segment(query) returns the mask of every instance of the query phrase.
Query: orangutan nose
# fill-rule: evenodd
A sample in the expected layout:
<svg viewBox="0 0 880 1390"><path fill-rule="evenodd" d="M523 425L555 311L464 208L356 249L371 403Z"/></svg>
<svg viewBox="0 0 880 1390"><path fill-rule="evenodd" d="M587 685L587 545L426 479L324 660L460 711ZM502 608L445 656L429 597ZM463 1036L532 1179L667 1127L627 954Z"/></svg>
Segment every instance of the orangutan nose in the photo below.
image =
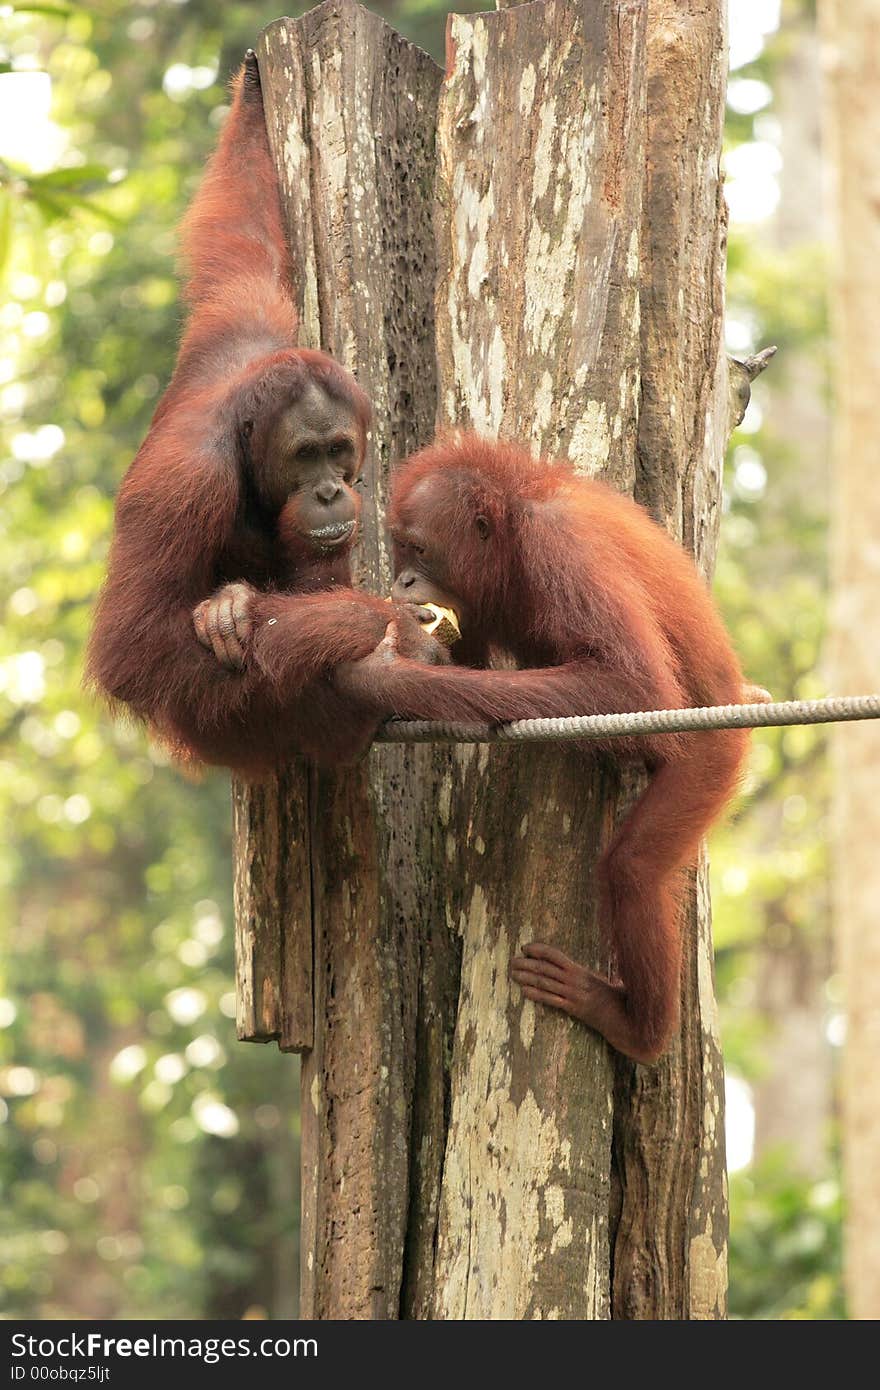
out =
<svg viewBox="0 0 880 1390"><path fill-rule="evenodd" d="M329 505L341 494L341 486L336 482L328 480L319 484L315 489L315 496L322 502Z"/></svg>

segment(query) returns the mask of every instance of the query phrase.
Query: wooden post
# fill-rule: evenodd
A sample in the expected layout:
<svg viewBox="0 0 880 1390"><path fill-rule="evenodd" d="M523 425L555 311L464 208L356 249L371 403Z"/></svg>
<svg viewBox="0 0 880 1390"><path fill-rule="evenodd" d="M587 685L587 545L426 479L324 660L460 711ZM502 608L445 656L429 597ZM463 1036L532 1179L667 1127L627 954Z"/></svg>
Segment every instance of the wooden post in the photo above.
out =
<svg viewBox="0 0 880 1390"><path fill-rule="evenodd" d="M303 1315L320 1317L569 1318L724 1316L723 1116L705 891L688 902L682 1040L658 1069L630 1066L585 1029L522 1000L508 980L508 961L524 941L539 935L602 967L596 929L595 861L638 781L558 748L380 748L342 775L291 770L266 791L235 787L240 1034L306 1049L303 1064ZM298 20L271 25L258 52L293 252L304 341L329 349L355 371L376 409L359 580L384 592L390 577L380 524L388 463L432 436L437 420L521 439L640 496L709 563L715 537L727 399L720 344L722 225L718 168L723 82L721 2L657 5L657 25L642 0L554 0L450 21L448 74L351 0L332 0ZM662 400L674 403L676 431L664 437Z"/></svg>
<svg viewBox="0 0 880 1390"><path fill-rule="evenodd" d="M708 581L714 566L721 513L721 479L725 448L734 423L723 338L727 214L720 168L727 73L726 0L649 0L646 50L647 130L640 271L641 383L634 494L693 554ZM679 1044L653 1070L618 1062L615 1113L615 1157L622 1201L614 1241L614 1317L719 1319L726 1316L728 1227L723 1068L716 1012L707 860L704 855L682 910L685 943ZM731 363L734 386L740 371Z"/></svg>
<svg viewBox="0 0 880 1390"><path fill-rule="evenodd" d="M442 1116L442 1054L452 1019L441 993L449 972L433 963L448 947L442 900L428 884L436 808L436 755L429 749L376 750L357 768L337 774L295 770L267 794L236 788L240 847L253 861L255 840L278 880L277 844L289 832L296 838L283 892L259 897L266 914L259 941L270 943L274 960L250 949L253 895L239 891L240 958L258 961L262 987L251 994L274 1001L276 1030L283 1045L306 1048L302 1070L302 1315L327 1318L398 1318L405 1243L413 1239L409 1208L409 1171L417 1050L420 1056L419 1109L430 1103L433 1073ZM432 437L436 408L433 330L434 249L432 215L434 124L440 72L429 58L364 9L346 2L324 4L298 21L280 20L263 34L259 48L270 138L277 163L292 250L303 343L327 349L355 373L375 408L357 577L364 586L387 593L391 577L381 520L388 464ZM301 1015L301 998L314 1018L314 1035ZM427 1023L417 1024L419 1000Z"/></svg>

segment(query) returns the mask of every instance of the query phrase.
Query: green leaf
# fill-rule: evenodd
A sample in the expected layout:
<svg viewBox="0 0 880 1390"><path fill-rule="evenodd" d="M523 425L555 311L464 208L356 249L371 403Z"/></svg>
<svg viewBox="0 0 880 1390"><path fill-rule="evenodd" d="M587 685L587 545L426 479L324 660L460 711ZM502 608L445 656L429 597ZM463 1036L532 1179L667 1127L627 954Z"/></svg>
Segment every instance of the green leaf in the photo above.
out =
<svg viewBox="0 0 880 1390"><path fill-rule="evenodd" d="M75 201L62 195L45 192L31 184L28 195L43 215L45 221L51 223L69 215Z"/></svg>
<svg viewBox="0 0 880 1390"><path fill-rule="evenodd" d="M95 164L85 164L80 166L59 168L42 175L30 177L30 185L51 189L60 189L81 187L89 184L106 183L109 171L106 166Z"/></svg>
<svg viewBox="0 0 880 1390"><path fill-rule="evenodd" d="M69 215L77 210L86 212L116 228L124 225L124 220L86 195L56 188L46 188L44 181L29 181L28 195L41 211L46 221L51 223Z"/></svg>
<svg viewBox="0 0 880 1390"><path fill-rule="evenodd" d="M57 3L17 3L17 0L11 0L11 7L14 12L40 14L62 18L70 17L76 12L73 6Z"/></svg>

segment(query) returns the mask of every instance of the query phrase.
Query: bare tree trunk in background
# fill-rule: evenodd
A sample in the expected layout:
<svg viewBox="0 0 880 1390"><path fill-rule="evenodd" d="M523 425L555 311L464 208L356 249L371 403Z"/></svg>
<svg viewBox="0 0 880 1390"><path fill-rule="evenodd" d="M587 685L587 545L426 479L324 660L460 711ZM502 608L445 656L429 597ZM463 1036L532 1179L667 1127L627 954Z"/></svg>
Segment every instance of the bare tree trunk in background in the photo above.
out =
<svg viewBox="0 0 880 1390"><path fill-rule="evenodd" d="M824 987L830 968L828 906L823 892L804 925L792 925L786 909L789 890L783 887L780 902L767 905L765 934L756 954L756 1006L765 1019L771 1041L766 1050L766 1069L754 1085L756 1155L782 1143L802 1171L815 1176L828 1169L831 1110L831 1050L824 1033L826 1006ZM823 212L819 38L815 18L800 7L786 6L783 10L774 104L781 126L782 168L779 206L771 228L772 241L783 254L826 240L826 219ZM826 375L822 359L814 347L786 346L781 372L772 385L774 432L798 462L771 478L772 497L762 503L781 515L801 497L827 498L830 433ZM784 807L777 800L754 808L768 841L777 837Z"/></svg>
<svg viewBox="0 0 880 1390"><path fill-rule="evenodd" d="M119 1274L137 1260L142 1240L143 1211L133 1174L138 1172L148 1150L143 1114L132 1091L121 1091L111 1078L111 1061L132 1034L121 1031L91 1057L91 1083L88 1094L90 1124L83 1129L84 1142L65 1146L59 1164L58 1191L71 1202L77 1181L84 1178L97 1184L100 1218L98 1228L104 1239L88 1250L75 1238L52 1262L52 1284L41 1301L44 1309L64 1308L64 1316L79 1320L110 1319L125 1316L125 1296ZM102 1253L104 1241L116 1247L117 1257L112 1265Z"/></svg>
<svg viewBox="0 0 880 1390"><path fill-rule="evenodd" d="M727 361L723 351L724 282L727 222L720 167L727 75L726 0L651 0L647 7L645 172L640 253L640 397L634 494L693 554L708 583L714 566L720 522L723 462L730 431ZM704 854L682 910L684 942L680 1044L654 1069L632 1067L618 1058L615 1094L615 1153L621 1200L614 1237L614 1317L701 1319L726 1317L728 1224L723 1069L716 1008L707 861Z"/></svg>
<svg viewBox="0 0 880 1390"><path fill-rule="evenodd" d="M830 147L835 162L838 251L836 296L838 389L838 424L836 446L836 523L835 688L842 693L880 690L880 488L877 469L880 456L880 165L880 10L874 0L823 0L824 35L828 43L827 109ZM837 734L835 748L837 832L836 911L839 953L845 981L848 1020L843 1079L843 1130L847 1207L847 1282L850 1316L860 1319L880 1318L880 869L880 725L871 722Z"/></svg>
<svg viewBox="0 0 880 1390"><path fill-rule="evenodd" d="M303 1315L331 1318L723 1318L726 1310L726 1195L721 1074L704 869L686 901L681 1035L657 1068L634 1067L582 1027L523 1000L507 979L510 956L538 934L599 965L593 866L636 783L554 748L380 748L342 774L286 773L268 793L236 788L240 1034L303 1049ZM640 496L711 571L720 513L721 466L729 419L722 341L724 228L719 169L726 62L722 0L553 0L451 21L448 75L351 0L330 0L298 21L278 20L259 45L270 135L288 215L305 341L329 349L355 371L377 407L359 577L381 592L391 577L380 522L389 461L430 438L437 420L522 439Z"/></svg>

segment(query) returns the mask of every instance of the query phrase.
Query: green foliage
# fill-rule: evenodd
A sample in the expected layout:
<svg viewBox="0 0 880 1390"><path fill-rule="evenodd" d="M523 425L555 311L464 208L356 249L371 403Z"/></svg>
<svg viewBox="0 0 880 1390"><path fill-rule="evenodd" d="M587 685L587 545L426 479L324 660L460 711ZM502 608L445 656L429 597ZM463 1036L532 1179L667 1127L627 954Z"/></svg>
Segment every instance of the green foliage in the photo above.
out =
<svg viewBox="0 0 880 1390"><path fill-rule="evenodd" d="M846 1316L842 1292L841 1199L839 1184L833 1177L814 1181L793 1174L783 1154L769 1156L749 1174L735 1174L731 1181L731 1270L730 1313L733 1318L772 1320L842 1319Z"/></svg>
<svg viewBox="0 0 880 1390"><path fill-rule="evenodd" d="M743 334L737 356L774 342L781 351L753 389L755 406L731 441L725 484L725 510L715 588L749 678L767 686L778 700L828 695L823 663L828 597L828 451L830 436L827 343L827 266L816 228L789 226L784 244L776 228L733 226L728 262L728 318ZM755 735L749 775L737 813L711 840L716 969L726 1064L758 1088L774 1061L778 1012L761 1001L760 982L769 958L786 960L793 980L809 960L814 1026L821 1030L834 988L821 986L830 953L828 733L821 727L761 731ZM731 1181L731 1306L734 1316L756 1318L842 1318L838 1157L830 1148L819 1179L798 1174L794 1153L768 1155ZM802 121L804 108L776 109L775 97L783 66L814 30L813 5L785 0L782 27L754 63L734 74L768 83L775 101L752 117L732 113L726 130L728 146L769 136L768 121Z"/></svg>
<svg viewBox="0 0 880 1390"><path fill-rule="evenodd" d="M6 609L0 648L1 812L8 830L0 855L4 974L0 975L0 1156L8 1199L0 1212L0 1316L239 1316L249 1308L280 1316L294 1311L296 1211L286 1175L296 1163L295 1064L274 1050L238 1046L233 1026L229 795L224 776L188 784L138 732L112 723L81 690L82 653L111 528L113 498L172 366L178 328L173 229L192 191L224 111L226 77L273 7L194 4L53 8L52 18L10 20L8 61L22 70L39 60L53 80L53 117L68 139L57 167L6 170L0 197L0 229L13 228L6 260L7 301L0 315L0 406L9 454L1 468L0 560ZM186 64L172 96L163 92L163 74Z"/></svg>

